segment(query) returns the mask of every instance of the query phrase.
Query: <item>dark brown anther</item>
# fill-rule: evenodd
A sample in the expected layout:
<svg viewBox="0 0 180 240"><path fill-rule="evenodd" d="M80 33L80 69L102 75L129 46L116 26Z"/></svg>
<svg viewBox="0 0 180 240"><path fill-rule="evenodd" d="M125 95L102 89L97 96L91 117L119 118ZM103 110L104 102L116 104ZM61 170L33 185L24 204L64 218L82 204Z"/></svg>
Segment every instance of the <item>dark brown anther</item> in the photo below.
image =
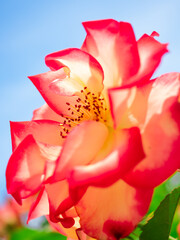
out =
<svg viewBox="0 0 180 240"><path fill-rule="evenodd" d="M70 105L70 103L66 102L67 105Z"/></svg>

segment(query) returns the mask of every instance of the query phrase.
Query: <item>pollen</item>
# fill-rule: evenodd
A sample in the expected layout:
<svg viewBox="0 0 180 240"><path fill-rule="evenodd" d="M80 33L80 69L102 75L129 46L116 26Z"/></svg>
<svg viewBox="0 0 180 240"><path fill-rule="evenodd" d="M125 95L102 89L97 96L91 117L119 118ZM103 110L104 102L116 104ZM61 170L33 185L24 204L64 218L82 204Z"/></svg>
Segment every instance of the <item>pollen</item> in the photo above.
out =
<svg viewBox="0 0 180 240"><path fill-rule="evenodd" d="M107 122L107 108L105 99L100 94L96 94L90 91L89 91L87 87L84 87L80 92L80 97L78 97L75 104L69 103L71 102L66 102L67 108L68 112L69 110L69 114L70 115L66 116L62 114L61 115L64 119L64 121L58 125L61 127L60 134L61 138L66 138L68 134L71 130L74 127L80 124L81 122L89 120L99 121L105 123Z"/></svg>

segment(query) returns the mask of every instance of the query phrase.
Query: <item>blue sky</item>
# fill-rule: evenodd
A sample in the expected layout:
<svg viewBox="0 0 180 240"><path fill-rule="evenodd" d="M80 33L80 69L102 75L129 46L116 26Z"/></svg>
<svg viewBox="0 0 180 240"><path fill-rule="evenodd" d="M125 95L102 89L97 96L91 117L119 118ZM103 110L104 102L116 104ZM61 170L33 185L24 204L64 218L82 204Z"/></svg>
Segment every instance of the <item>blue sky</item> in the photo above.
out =
<svg viewBox="0 0 180 240"><path fill-rule="evenodd" d="M89 1L75 0L68 0L64 1L60 0L41 0L35 1L9 0L1 0L0 7L0 84L0 91L1 114L0 123L1 128L0 161L0 201L2 201L6 195L5 180L5 170L11 151L11 143L9 127L9 121L19 121L30 120L32 116L32 111L40 106L44 103L39 93L27 78L28 75L34 75L48 70L44 63L44 57L49 53L71 47L80 47L85 36L85 32L81 24L84 21L109 18L113 18L119 21L127 21L131 23L134 29L137 38L146 33L150 34L154 30L160 33L159 41L169 44L169 48L170 52L165 56L155 76L168 72L176 71L180 71L180 33L179 29L180 23L180 17L179 13L180 5L180 0L154 0L150 1L132 0L93 0Z"/></svg>

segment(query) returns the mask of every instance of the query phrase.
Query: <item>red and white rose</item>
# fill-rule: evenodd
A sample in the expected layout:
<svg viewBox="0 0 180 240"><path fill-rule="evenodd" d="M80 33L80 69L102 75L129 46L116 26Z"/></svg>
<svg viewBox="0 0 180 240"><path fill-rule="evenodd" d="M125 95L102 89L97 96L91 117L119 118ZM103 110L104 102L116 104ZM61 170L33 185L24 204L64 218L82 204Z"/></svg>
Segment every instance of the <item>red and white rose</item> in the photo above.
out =
<svg viewBox="0 0 180 240"><path fill-rule="evenodd" d="M99 239L117 239L122 238L130 234L148 210L154 188L168 178L179 168L180 148L180 106L179 102L180 80L180 73L169 73L154 79L150 79L159 64L163 55L167 52L167 45L159 43L154 37L158 35L155 31L150 36L145 34L136 42L132 27L129 23L112 20L101 20L83 23L87 35L81 49L72 48L47 55L45 61L50 71L29 78L33 83L46 101L45 105L34 111L32 120L28 122L11 122L11 129L13 152L8 164L6 174L8 192L20 203L25 198L34 195L35 199L29 213L29 220L42 215L46 215L50 222L61 232L75 239L75 229L78 238L85 239L89 237Z"/></svg>

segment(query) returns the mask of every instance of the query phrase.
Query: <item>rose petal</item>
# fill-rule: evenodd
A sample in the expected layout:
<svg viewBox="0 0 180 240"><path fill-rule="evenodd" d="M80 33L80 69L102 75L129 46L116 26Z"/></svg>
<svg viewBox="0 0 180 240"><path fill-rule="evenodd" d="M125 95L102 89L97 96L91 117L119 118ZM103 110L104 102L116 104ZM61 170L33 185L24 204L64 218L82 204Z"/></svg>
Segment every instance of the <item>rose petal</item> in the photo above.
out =
<svg viewBox="0 0 180 240"><path fill-rule="evenodd" d="M112 87L133 84L136 82L145 81L149 80L152 75L159 64L163 55L167 52L167 44L162 44L155 40L153 36L157 36L157 33L153 32L150 37L146 34L144 35L136 42L133 30L129 23L122 22L118 22L114 20L108 19L110 20L104 20L89 22L83 24L87 33L87 36L82 47L83 50L88 52L98 60L102 66L105 73L105 77L104 84L108 87Z"/></svg>
<svg viewBox="0 0 180 240"><path fill-rule="evenodd" d="M77 165L82 165L90 163L96 155L103 145L107 137L108 133L107 127L103 124L99 122L93 121L85 121L76 127L70 132L63 145L63 148L60 156L57 162L57 166L53 178L54 181L64 180L67 176L67 175L72 168Z"/></svg>
<svg viewBox="0 0 180 240"><path fill-rule="evenodd" d="M109 239L117 239L122 238L128 235L135 227L146 213L148 209L151 199L153 191L151 190L146 190L136 189L131 187L121 180L107 188L103 188L89 187L87 191L83 197L78 203L76 207L77 212L80 218L80 222L82 230L91 237L104 240Z"/></svg>
<svg viewBox="0 0 180 240"><path fill-rule="evenodd" d="M127 83L129 78L136 74L139 68L140 64L139 57L137 49L137 45L132 27L129 23L122 22L118 22L114 20L108 19L110 20L104 20L88 22L82 23L87 33L87 35L82 47L83 50L86 51L96 58L99 61L103 68L105 75L104 83L106 87L110 87L119 85L123 82Z"/></svg>
<svg viewBox="0 0 180 240"><path fill-rule="evenodd" d="M50 54L45 59L47 66L54 70L58 70L64 66L68 67L70 71L70 77L78 82L83 83L80 85L84 86L83 85L88 87L89 91L97 92L101 92L103 88L103 72L102 68L95 58L94 58L90 55L88 53L84 52L79 49L71 48L72 49L68 49Z"/></svg>
<svg viewBox="0 0 180 240"><path fill-rule="evenodd" d="M49 120L33 120L35 121L19 122L10 122L11 132L12 145L13 151L19 144L27 135L32 134L35 139L40 142L42 142L53 145L61 145L63 141L60 135L61 128L60 127L60 123Z"/></svg>
<svg viewBox="0 0 180 240"><path fill-rule="evenodd" d="M34 219L42 216L49 215L49 204L47 194L44 188L42 188L42 189L38 195L36 200L35 200L31 206L30 210L29 211L27 222L27 224L30 223L28 222Z"/></svg>
<svg viewBox="0 0 180 240"><path fill-rule="evenodd" d="M153 31L150 36L153 37L159 37L160 36L159 33L158 33L155 31Z"/></svg>
<svg viewBox="0 0 180 240"><path fill-rule="evenodd" d="M85 234L81 228L77 228L79 229L76 229L76 233L78 237L79 240L90 240L94 238L90 238L87 234Z"/></svg>
<svg viewBox="0 0 180 240"><path fill-rule="evenodd" d="M96 163L85 166L75 166L72 170L69 179L70 188L74 190L75 198L77 195L76 191L78 188L82 189L82 187L87 186L107 187L111 185L124 176L130 171L144 158L144 154L142 146L141 137L139 131L139 129L135 128L130 129L117 131L116 137L117 145L116 149L111 152L106 158Z"/></svg>
<svg viewBox="0 0 180 240"><path fill-rule="evenodd" d="M21 203L21 198L25 198L33 194L38 191L41 186L43 179L43 175L45 164L45 159L40 150L39 147L32 136L33 135L28 135L19 145L13 153L10 158L7 167L6 171L7 191L15 198L18 203Z"/></svg>
<svg viewBox="0 0 180 240"><path fill-rule="evenodd" d="M57 158L60 154L62 148L58 146L59 147L55 146L50 146L50 147L46 149L47 159L49 160L46 160L44 173L45 177L46 184L47 183L48 183L50 178L51 178L53 174L56 167ZM44 152L43 153L44 155Z"/></svg>
<svg viewBox="0 0 180 240"><path fill-rule="evenodd" d="M66 89L63 88L61 92L63 92L63 93L62 97L57 91L54 91L52 86L51 85L55 80L59 80L64 81L69 78L68 77L68 76L64 69L66 69L67 68L62 68L56 71L49 71L49 72L33 76L28 77L33 83L36 87L46 102L53 111L60 115L64 114L68 116L71 115L68 109L66 104L67 102L74 106L75 103L78 98L78 96L69 96L69 92L67 90L67 97L66 94ZM74 94L77 90L76 87L75 89L74 87Z"/></svg>
<svg viewBox="0 0 180 240"><path fill-rule="evenodd" d="M63 96L71 96L76 95L83 89L83 85L79 83L76 79L68 78L64 80L62 80L56 79L50 83L49 88L51 90L56 94Z"/></svg>
<svg viewBox="0 0 180 240"><path fill-rule="evenodd" d="M180 81L179 73L169 73L171 74L166 74L160 77L155 80L149 93L148 97L144 98L144 102L147 104L146 107L147 110L144 121L141 127L142 137L143 144L146 157L143 162L139 163L133 170L126 179L128 183L134 186L144 187L148 188L154 187L160 184L177 170L179 166L179 160L180 156L179 152L180 140L180 106L178 101L180 88ZM131 110L134 115L138 120L138 114L136 114L136 108L138 105L138 99L136 99L137 102L133 105Z"/></svg>
<svg viewBox="0 0 180 240"><path fill-rule="evenodd" d="M75 231L77 229L74 227L68 228L64 228L61 223L55 223L51 221L50 220L48 216L46 216L47 219L49 223L54 229L62 234L62 235L67 236L67 240L78 240L78 238ZM89 238L88 240L90 240Z"/></svg>
<svg viewBox="0 0 180 240"><path fill-rule="evenodd" d="M144 82L135 86L124 87L118 88L108 89L108 93L110 104L110 109L113 120L114 126L114 128L129 128L133 126L138 126L141 128L144 123L146 116L146 115L148 108L148 98L152 88L152 86L155 80L152 80L148 82Z"/></svg>
<svg viewBox="0 0 180 240"><path fill-rule="evenodd" d="M110 105L110 109L113 121L114 128L117 128L120 124L122 120L123 116L127 110L128 108L128 106L129 100L133 99L134 91L134 89L132 88L120 88L122 89L116 88L112 88L114 89L108 89L108 93ZM122 124L121 125L122 127Z"/></svg>
<svg viewBox="0 0 180 240"><path fill-rule="evenodd" d="M138 73L134 80L133 78L131 81L131 82L140 81L142 81L150 79L156 69L160 63L162 56L167 52L168 52L167 48L167 44L162 44L156 40L154 39L153 35L149 36L146 34L145 34L138 40L137 45L138 43L138 49L140 60L140 68Z"/></svg>
<svg viewBox="0 0 180 240"><path fill-rule="evenodd" d="M33 116L32 120L51 120L57 122L63 122L63 118L52 110L47 104L44 104L44 105L37 109L33 111Z"/></svg>
<svg viewBox="0 0 180 240"><path fill-rule="evenodd" d="M62 217L63 216L59 216L64 213L73 206L73 202L72 201L69 197L69 190L68 185L66 180L62 181L60 181L55 183L47 184L46 185L46 190L48 195L50 211L49 217L52 222L59 222Z"/></svg>

